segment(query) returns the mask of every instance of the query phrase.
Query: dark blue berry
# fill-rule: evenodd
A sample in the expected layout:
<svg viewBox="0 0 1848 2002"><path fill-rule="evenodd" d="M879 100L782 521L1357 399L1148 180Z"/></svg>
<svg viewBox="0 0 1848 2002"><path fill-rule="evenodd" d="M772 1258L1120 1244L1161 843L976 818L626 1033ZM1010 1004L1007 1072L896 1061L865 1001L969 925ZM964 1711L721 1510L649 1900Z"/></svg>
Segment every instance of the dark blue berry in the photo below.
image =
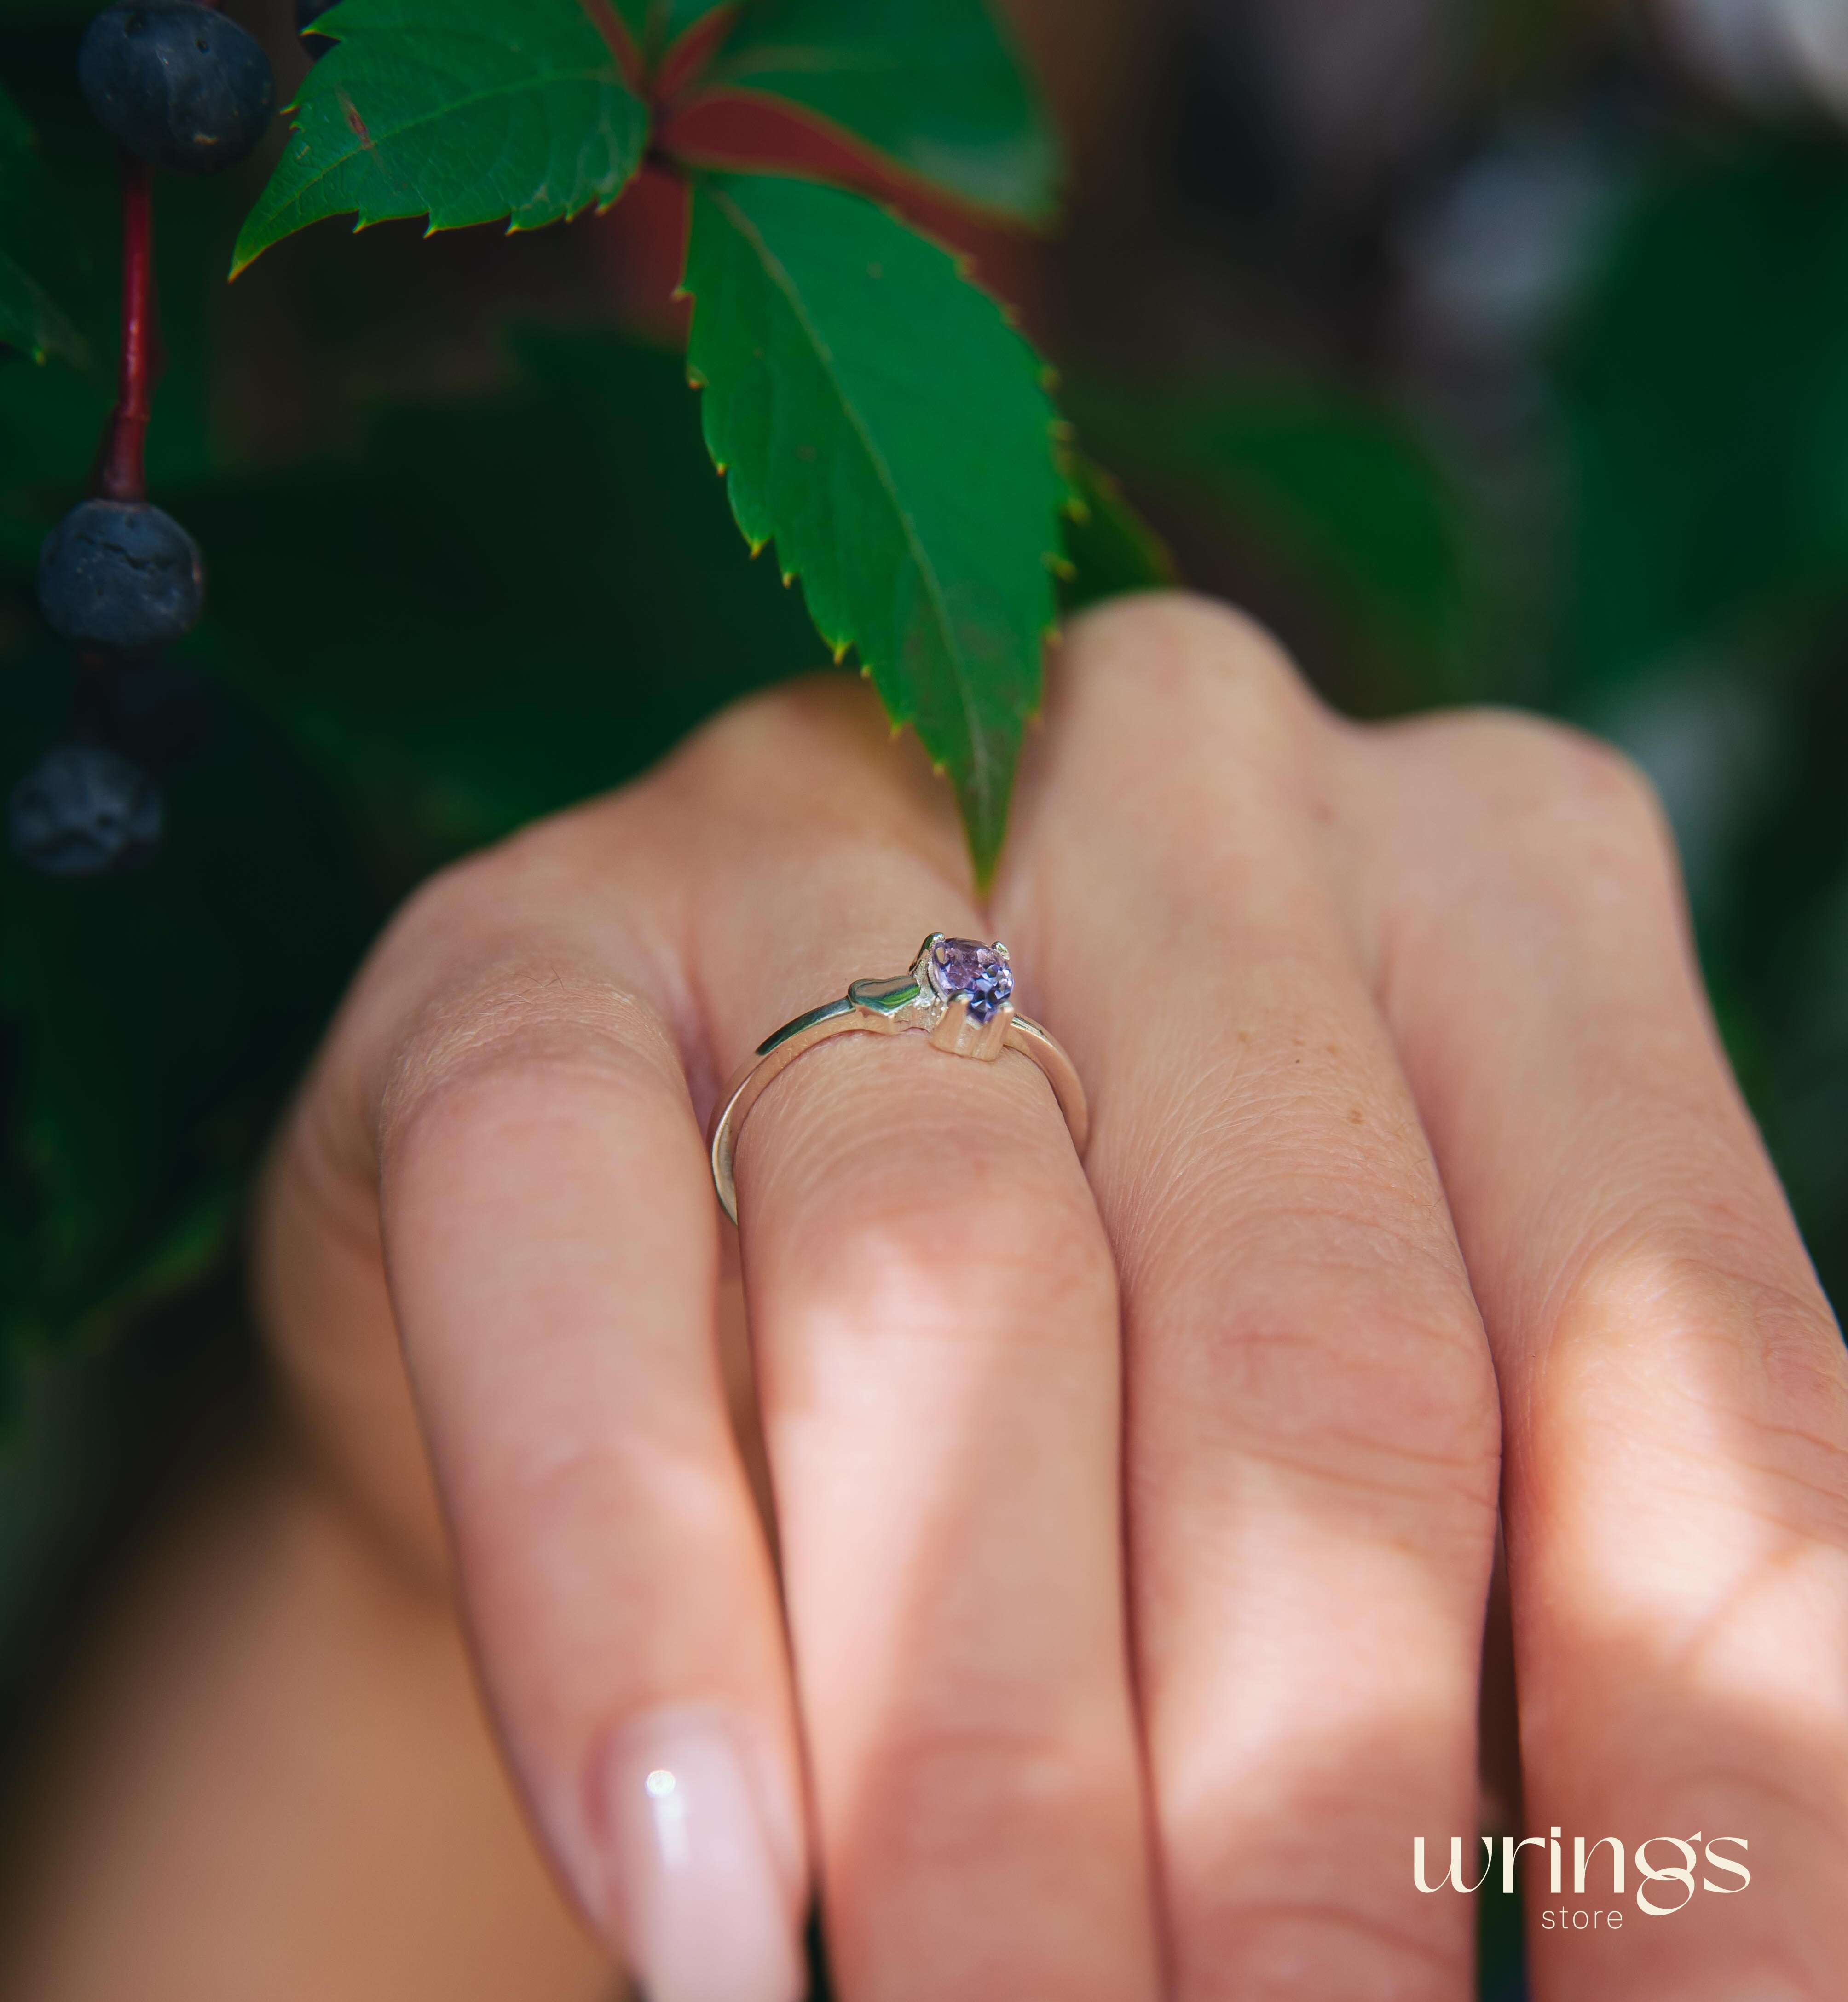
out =
<svg viewBox="0 0 1848 2002"><path fill-rule="evenodd" d="M44 875L64 877L99 875L148 858L159 843L165 814L161 795L152 779L119 754L98 745L66 745L51 750L15 788L10 801L9 832L13 852L24 863Z"/></svg>
<svg viewBox="0 0 1848 2002"><path fill-rule="evenodd" d="M152 4L111 5L93 18L79 46L78 80L92 113L127 151L155 164L183 172L206 173L235 165L253 149L267 126L275 103L274 78L263 49L245 30L196 0L152 0Z"/></svg>
<svg viewBox="0 0 1848 2002"><path fill-rule="evenodd" d="M80 646L144 653L177 640L196 624L203 607L204 576L200 551L187 532L164 511L147 503L92 500L74 507L50 532L41 547L37 578L39 602L48 623L61 636Z"/></svg>

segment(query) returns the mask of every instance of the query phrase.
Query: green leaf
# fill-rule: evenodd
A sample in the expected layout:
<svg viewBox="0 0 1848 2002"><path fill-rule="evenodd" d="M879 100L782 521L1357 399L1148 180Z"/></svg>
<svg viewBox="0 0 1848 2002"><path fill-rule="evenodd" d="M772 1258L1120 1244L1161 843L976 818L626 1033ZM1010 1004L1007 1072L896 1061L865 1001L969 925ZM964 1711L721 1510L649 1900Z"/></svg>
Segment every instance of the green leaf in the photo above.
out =
<svg viewBox="0 0 1848 2002"><path fill-rule="evenodd" d="M78 364L87 359L86 345L79 331L33 273L44 249L44 233L54 225L53 190L39 160L30 127L4 90L0 90L0 347L16 348L40 364L53 353Z"/></svg>
<svg viewBox="0 0 1848 2002"><path fill-rule="evenodd" d="M975 204L1040 223L1055 211L1059 163L1056 141L1034 93L982 0L763 0L747 9L710 74L713 85L775 96L884 155L903 169Z"/></svg>
<svg viewBox="0 0 1848 2002"><path fill-rule="evenodd" d="M647 110L624 81L616 57L575 0L345 0L316 25L339 40L308 74L295 108L295 133L241 232L234 255L233 274L279 239L329 214L357 211L358 228L390 218L427 214L431 231L506 218L513 230L536 228L614 201L640 166L647 138Z"/></svg>
<svg viewBox="0 0 1848 2002"><path fill-rule="evenodd" d="M1042 641L1055 619L1051 570L1065 485L1055 456L1053 413L1037 357L992 301L968 284L949 255L860 197L801 180L733 176L696 184L685 286L694 298L689 372L704 389L704 433L743 532L755 548L774 538L783 570L800 578L814 624L838 653L855 645L894 722L909 722L955 786L979 877L990 874L1004 833L1007 800L1025 724L1041 699Z"/></svg>

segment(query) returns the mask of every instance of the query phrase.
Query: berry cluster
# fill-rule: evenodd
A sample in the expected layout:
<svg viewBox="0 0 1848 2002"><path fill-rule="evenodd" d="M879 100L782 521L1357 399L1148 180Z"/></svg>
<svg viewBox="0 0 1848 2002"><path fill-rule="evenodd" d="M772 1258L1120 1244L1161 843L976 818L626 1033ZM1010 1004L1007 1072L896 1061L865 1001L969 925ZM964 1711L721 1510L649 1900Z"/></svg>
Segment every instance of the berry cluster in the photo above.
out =
<svg viewBox="0 0 1848 2002"><path fill-rule="evenodd" d="M121 148L124 223L123 318L119 395L99 453L93 496L72 508L46 537L37 566L37 593L47 623L77 650L81 673L73 741L52 749L13 790L9 826L14 852L31 867L51 876L97 875L148 857L159 842L165 810L156 781L123 752L126 720L143 714L173 682L159 653L192 630L204 609L204 565L198 546L177 521L146 500L143 445L159 361L153 305L150 170L155 166L194 175L221 170L246 158L269 125L276 93L269 62L256 40L200 0L153 0L108 6L90 23L78 50L78 78L91 112Z"/></svg>

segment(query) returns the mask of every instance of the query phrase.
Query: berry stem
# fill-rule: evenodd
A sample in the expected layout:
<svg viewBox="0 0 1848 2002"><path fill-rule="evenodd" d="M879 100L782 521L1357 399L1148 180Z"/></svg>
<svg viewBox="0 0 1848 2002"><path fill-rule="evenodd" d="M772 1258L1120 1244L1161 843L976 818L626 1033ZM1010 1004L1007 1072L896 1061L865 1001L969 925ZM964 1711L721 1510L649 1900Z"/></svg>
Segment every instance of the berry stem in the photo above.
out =
<svg viewBox="0 0 1848 2002"><path fill-rule="evenodd" d="M121 333L117 400L105 429L93 486L99 497L119 501L145 499L145 442L154 390L162 364L155 292L152 233L152 169L148 163L124 152L120 165L123 232Z"/></svg>

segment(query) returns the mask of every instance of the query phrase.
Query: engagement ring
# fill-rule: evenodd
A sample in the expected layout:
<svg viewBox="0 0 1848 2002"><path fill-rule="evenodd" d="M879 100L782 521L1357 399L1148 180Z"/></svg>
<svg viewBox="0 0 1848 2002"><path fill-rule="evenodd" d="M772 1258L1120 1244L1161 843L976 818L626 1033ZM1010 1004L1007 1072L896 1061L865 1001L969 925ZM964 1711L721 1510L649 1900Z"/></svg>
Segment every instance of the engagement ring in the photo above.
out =
<svg viewBox="0 0 1848 2002"><path fill-rule="evenodd" d="M1067 1054L1046 1029L1016 1011L1012 1003L1014 977L1006 947L932 933L924 942L910 971L894 978L855 980L845 996L793 1018L760 1044L727 1086L713 1120L710 1139L712 1171L718 1197L728 1217L737 1221L733 1158L742 1122L764 1090L790 1064L825 1040L839 1034L922 1032L936 1049L989 1062L1010 1049L1033 1060L1050 1083L1078 1152L1083 1155L1089 1126L1083 1086Z"/></svg>

